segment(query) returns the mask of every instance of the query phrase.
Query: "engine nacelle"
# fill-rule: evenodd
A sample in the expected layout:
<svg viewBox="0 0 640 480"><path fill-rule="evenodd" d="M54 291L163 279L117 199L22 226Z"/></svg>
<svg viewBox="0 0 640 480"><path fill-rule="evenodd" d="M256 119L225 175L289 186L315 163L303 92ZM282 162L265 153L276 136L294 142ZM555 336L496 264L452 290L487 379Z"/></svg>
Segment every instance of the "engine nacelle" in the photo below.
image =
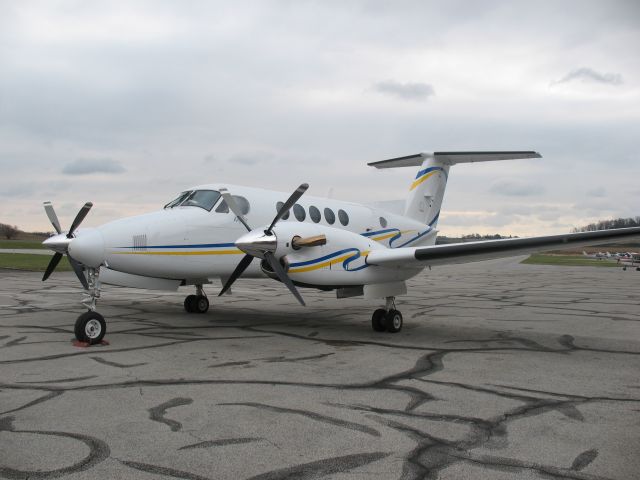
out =
<svg viewBox="0 0 640 480"><path fill-rule="evenodd" d="M273 228L276 238L275 256L284 266L290 278L298 285L326 289L365 284L405 280L416 274L415 269L386 268L367 264L366 258L370 251L388 248L369 238L347 231L322 225L281 221ZM295 237L307 238L322 235L326 237L326 244L295 248L293 241ZM266 262L262 262L263 271L272 278L276 278Z"/></svg>

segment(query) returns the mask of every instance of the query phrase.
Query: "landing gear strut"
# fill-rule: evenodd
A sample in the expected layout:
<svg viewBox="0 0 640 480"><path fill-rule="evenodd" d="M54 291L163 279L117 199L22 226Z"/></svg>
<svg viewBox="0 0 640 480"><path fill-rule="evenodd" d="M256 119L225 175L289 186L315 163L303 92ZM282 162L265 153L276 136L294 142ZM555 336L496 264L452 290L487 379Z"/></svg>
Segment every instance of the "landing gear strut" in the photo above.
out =
<svg viewBox="0 0 640 480"><path fill-rule="evenodd" d="M185 298L184 302L184 306L185 310L189 313L206 313L209 308L209 302L207 297L203 289L202 284L196 284L196 295L189 295Z"/></svg>
<svg viewBox="0 0 640 480"><path fill-rule="evenodd" d="M100 292L99 269L93 268L87 268L87 281L89 288L83 293L84 297L81 303L88 308L88 311L80 315L75 322L74 332L77 340L91 345L96 344L101 342L106 332L106 323L102 315L95 311L97 301L100 297Z"/></svg>
<svg viewBox="0 0 640 480"><path fill-rule="evenodd" d="M373 330L379 332L386 331L390 333L397 333L402 329L403 323L403 318L401 312L395 309L395 297L386 297L386 305L385 309L378 309L373 313L372 320L372 326Z"/></svg>

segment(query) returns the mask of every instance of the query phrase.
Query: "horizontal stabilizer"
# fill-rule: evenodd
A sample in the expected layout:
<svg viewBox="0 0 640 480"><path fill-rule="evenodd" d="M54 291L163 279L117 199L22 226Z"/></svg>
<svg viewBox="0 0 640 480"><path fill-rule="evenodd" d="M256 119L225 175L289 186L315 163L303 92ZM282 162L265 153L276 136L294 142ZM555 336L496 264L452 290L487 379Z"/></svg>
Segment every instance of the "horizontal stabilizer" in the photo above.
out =
<svg viewBox="0 0 640 480"><path fill-rule="evenodd" d="M538 152L532 151L469 151L467 152L446 152L420 153L412 155L368 163L368 165L379 169L386 168L392 168L418 166L422 165L425 159L432 158L439 163L445 165L454 165L460 163L466 163L490 161L503 160L510 160L530 158L542 158Z"/></svg>
<svg viewBox="0 0 640 480"><path fill-rule="evenodd" d="M504 239L409 248L379 249L371 251L366 259L367 264L385 266L437 265L466 263L533 253L554 248L571 248L582 247L606 242L635 241L640 237L640 227L625 228L536 237Z"/></svg>

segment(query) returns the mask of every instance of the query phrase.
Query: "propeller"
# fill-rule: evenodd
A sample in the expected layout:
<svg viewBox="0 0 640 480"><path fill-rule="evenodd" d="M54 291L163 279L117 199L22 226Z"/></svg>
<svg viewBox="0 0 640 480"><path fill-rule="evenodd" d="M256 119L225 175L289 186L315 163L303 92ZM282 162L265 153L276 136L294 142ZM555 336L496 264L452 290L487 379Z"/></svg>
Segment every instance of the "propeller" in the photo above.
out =
<svg viewBox="0 0 640 480"><path fill-rule="evenodd" d="M75 231L86 217L93 205L92 202L85 203L81 208L74 219L69 230L66 234L63 233L57 216L51 202L44 202L44 209L50 221L57 233L57 235L51 237L44 241L44 245L55 251L55 252L44 273L42 280L46 281L58 265L64 254L66 254L73 270L86 291L90 288L84 274L82 265L70 256L68 252L69 245L74 236Z"/></svg>
<svg viewBox="0 0 640 480"><path fill-rule="evenodd" d="M296 189L278 211L274 219L268 228L262 232L251 229L232 195L230 195L227 189L221 188L221 193L229 208L249 232L236 241L235 245L246 254L239 263L221 290L219 296L224 294L242 274L256 257L264 259L279 279L290 291L301 304L305 307L305 302L282 266L274 255L277 245L277 241L273 229L277 222L282 219L309 187L305 182Z"/></svg>

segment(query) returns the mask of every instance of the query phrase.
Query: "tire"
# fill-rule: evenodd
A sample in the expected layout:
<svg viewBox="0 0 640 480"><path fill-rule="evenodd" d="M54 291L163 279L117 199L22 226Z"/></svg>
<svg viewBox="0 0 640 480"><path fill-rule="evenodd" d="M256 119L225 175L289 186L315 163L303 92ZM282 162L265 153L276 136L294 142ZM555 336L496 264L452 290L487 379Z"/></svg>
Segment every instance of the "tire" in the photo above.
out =
<svg viewBox="0 0 640 480"><path fill-rule="evenodd" d="M195 305L196 295L189 295L185 298L184 303L184 308L186 312L190 313L194 313L195 311Z"/></svg>
<svg viewBox="0 0 640 480"><path fill-rule="evenodd" d="M77 340L92 345L100 343L106 333L106 323L102 315L94 311L88 311L79 316L76 321L74 331Z"/></svg>
<svg viewBox="0 0 640 480"><path fill-rule="evenodd" d="M387 332L392 333L396 333L401 330L403 325L403 321L402 314L397 310L392 309L387 312L385 316L385 325Z"/></svg>
<svg viewBox="0 0 640 480"><path fill-rule="evenodd" d="M385 318L386 312L384 309L378 309L373 312L372 318L372 327L374 331L378 332L382 332L386 330L385 322Z"/></svg>
<svg viewBox="0 0 640 480"><path fill-rule="evenodd" d="M198 313L203 314L207 312L209 308L209 302L206 296L196 296L194 300L193 301L193 311Z"/></svg>

